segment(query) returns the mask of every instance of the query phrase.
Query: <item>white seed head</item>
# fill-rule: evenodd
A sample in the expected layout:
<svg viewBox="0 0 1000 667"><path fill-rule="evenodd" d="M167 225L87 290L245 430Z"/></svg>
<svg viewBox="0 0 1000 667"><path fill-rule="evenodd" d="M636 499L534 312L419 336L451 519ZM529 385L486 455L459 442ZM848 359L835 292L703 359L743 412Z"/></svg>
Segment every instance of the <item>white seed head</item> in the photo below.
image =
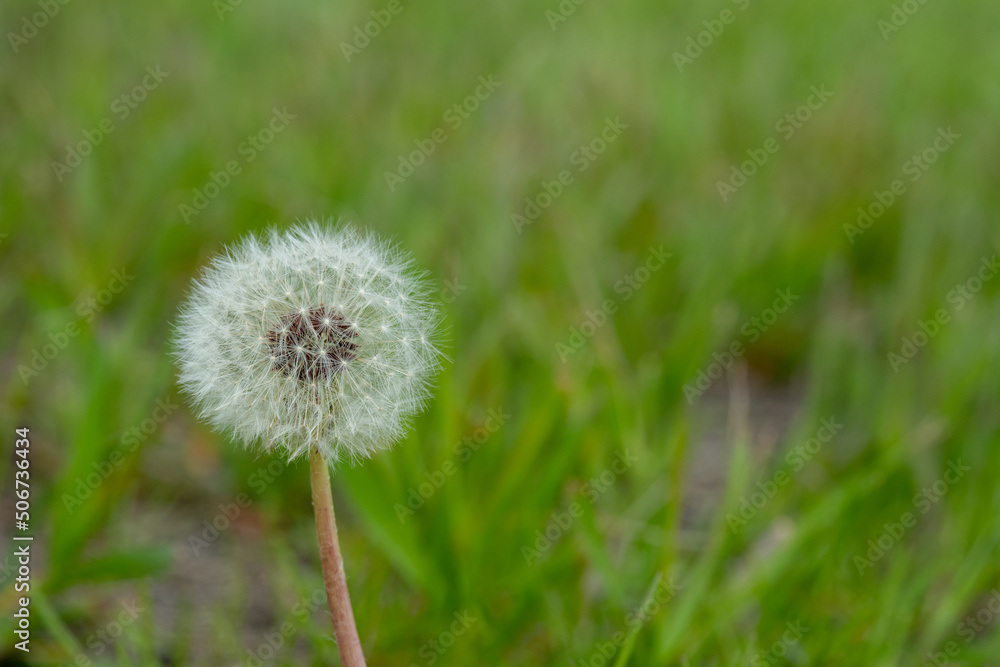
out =
<svg viewBox="0 0 1000 667"><path fill-rule="evenodd" d="M181 310L175 334L180 386L199 409L199 417L249 446L284 449L292 459L316 446L328 462L362 459L391 446L404 435L411 417L421 410L429 396L430 382L440 366L441 355L435 343L439 321L438 309L428 298L428 282L413 267L411 259L374 235L346 226L334 227L311 221L286 232L247 237L214 260L197 281Z"/></svg>

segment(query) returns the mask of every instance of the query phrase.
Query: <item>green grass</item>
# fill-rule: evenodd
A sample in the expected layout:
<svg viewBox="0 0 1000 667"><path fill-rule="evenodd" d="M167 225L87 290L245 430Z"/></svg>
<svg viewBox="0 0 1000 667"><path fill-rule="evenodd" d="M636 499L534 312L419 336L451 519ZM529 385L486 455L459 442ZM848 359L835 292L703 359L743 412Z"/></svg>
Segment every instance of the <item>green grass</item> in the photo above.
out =
<svg viewBox="0 0 1000 667"><path fill-rule="evenodd" d="M337 665L327 615L309 600L321 585L305 465L250 456L196 422L177 395L169 352L170 326L190 281L208 258L244 233L313 216L343 216L395 238L441 286L451 357L433 403L404 443L364 465L337 470L332 483L356 616L370 665L599 665L606 643L621 639L607 665L922 665L954 641L957 664L995 665L1000 643L993 611L974 633L962 621L986 607L1000 583L998 280L987 280L972 299L949 298L1000 246L996 168L999 49L993 3L927 3L886 41L878 29L892 3L611 3L586 2L552 31L545 15L556 3L409 3L347 64L340 44L387 4L245 1L220 17L210 2L111 3L66 3L28 43L0 48L0 284L3 451L13 451L14 427L32 427L33 631L30 655L12 649L13 578L5 572L0 597L3 664L69 665L81 650L96 665L234 665L290 624L269 665ZM772 136L781 147L724 203L716 184ZM672 55L728 7L736 19L681 73ZM844 227L898 178L907 189L866 232L850 241ZM446 138L413 174L389 191L385 174L440 126ZM735 341L746 347L738 363L693 402L684 389ZM108 117L115 127L80 165L58 179L52 165ZM565 169L573 180L520 234L511 218ZM896 373L888 357L942 308L949 321ZM961 136L914 182L903 166L948 126ZM233 159L241 170L188 224L180 209ZM775 126L824 84L834 94L787 140ZM403 522L396 508L449 460L459 469ZM251 503L195 557L191 541L243 492ZM855 560L909 511L916 521L862 574ZM123 119L113 103L158 65L169 74ZM501 85L456 127L444 114L491 74ZM295 116L249 163L240 143L267 126L276 108ZM628 125L582 172L573 154L601 133L609 117ZM511 416L465 461L454 448L500 408ZM560 349L609 298L616 311L563 362ZM780 472L788 477L737 531L729 516ZM756 338L741 329L770 308L779 289L798 299ZM113 471L71 512L63 499L115 453ZM831 417L844 428L799 467L794 453ZM933 503L914 499L958 461L972 468ZM673 255L631 294L621 284L660 246ZM12 529L14 454L2 457L4 537ZM563 521L575 502L579 510L546 552L527 563L539 531ZM146 609L111 642L96 639L133 599ZM65 346L25 383L20 369L63 333ZM18 0L0 10L5 36L39 5ZM109 287L116 269L135 277L104 305L85 305ZM438 655L456 613L476 620ZM601 484L622 447L638 462ZM656 594L671 579L680 587L652 614ZM180 405L156 422L160 399ZM783 645L788 623L807 629Z"/></svg>

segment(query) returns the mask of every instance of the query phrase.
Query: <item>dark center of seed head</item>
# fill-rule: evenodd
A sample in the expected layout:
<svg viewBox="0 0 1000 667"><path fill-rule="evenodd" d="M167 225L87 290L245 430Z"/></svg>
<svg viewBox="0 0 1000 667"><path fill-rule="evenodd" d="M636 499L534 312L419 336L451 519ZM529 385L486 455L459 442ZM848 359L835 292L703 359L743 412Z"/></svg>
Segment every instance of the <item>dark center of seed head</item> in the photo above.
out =
<svg viewBox="0 0 1000 667"><path fill-rule="evenodd" d="M292 313L282 317L279 324L267 333L267 340L274 369L303 381L313 381L331 378L349 361L357 357L357 344L353 341L357 334L340 313L321 307L302 313Z"/></svg>

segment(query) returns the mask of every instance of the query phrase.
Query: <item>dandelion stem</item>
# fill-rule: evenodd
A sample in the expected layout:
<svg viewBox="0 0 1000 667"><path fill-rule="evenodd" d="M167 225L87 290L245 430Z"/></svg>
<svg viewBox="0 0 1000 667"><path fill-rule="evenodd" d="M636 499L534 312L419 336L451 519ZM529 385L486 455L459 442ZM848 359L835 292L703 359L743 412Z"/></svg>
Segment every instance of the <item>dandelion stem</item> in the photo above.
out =
<svg viewBox="0 0 1000 667"><path fill-rule="evenodd" d="M313 447L310 453L310 477L318 540L325 585L335 635L343 667L365 667L365 659L362 651L351 605L337 534L328 466L317 448Z"/></svg>

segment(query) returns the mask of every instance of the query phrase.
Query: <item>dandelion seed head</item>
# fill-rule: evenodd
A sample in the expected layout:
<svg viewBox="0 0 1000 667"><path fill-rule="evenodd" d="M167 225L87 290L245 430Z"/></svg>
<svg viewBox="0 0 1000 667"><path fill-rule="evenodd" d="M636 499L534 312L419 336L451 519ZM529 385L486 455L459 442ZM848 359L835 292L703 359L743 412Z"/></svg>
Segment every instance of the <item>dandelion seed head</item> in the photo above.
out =
<svg viewBox="0 0 1000 667"><path fill-rule="evenodd" d="M398 441L429 398L430 384L440 367L441 354L436 344L439 314L430 302L428 284L409 258L376 236L351 227L309 222L287 231L247 237L216 257L201 275L181 309L174 340L181 388L197 408L199 417L250 447L285 450L292 459L317 447L328 462L364 459Z"/></svg>

